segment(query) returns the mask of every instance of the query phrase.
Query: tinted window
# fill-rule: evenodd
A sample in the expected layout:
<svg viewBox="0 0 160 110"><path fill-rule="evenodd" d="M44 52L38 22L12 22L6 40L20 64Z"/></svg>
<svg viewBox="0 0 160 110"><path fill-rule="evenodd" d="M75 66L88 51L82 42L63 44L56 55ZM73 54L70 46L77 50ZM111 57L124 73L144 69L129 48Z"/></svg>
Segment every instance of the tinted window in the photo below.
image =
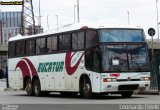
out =
<svg viewBox="0 0 160 110"><path fill-rule="evenodd" d="M27 40L26 43L26 54L29 55L33 55L35 52L35 42L32 38L32 40Z"/></svg>
<svg viewBox="0 0 160 110"><path fill-rule="evenodd" d="M47 40L47 52L51 53L49 52L55 52L53 51L57 50L57 36L51 36L53 37L48 37Z"/></svg>
<svg viewBox="0 0 160 110"><path fill-rule="evenodd" d="M97 44L98 42L98 38L97 31L93 30L90 30L86 32L86 48L92 47L93 46Z"/></svg>
<svg viewBox="0 0 160 110"><path fill-rule="evenodd" d="M64 35L60 35L59 38L59 50L70 50L70 34L62 34Z"/></svg>
<svg viewBox="0 0 160 110"><path fill-rule="evenodd" d="M93 61L92 58L93 60L92 56L92 52L90 51L86 51L85 54L85 67L90 70L92 69L93 65Z"/></svg>
<svg viewBox="0 0 160 110"><path fill-rule="evenodd" d="M84 32L80 32L76 33L73 33L72 36L72 49L76 50L77 49L84 49Z"/></svg>
<svg viewBox="0 0 160 110"><path fill-rule="evenodd" d="M36 39L36 54L45 53L46 51L46 47L45 38L38 38L40 39Z"/></svg>
<svg viewBox="0 0 160 110"><path fill-rule="evenodd" d="M133 30L129 29L104 29L100 30L100 38L99 36L100 42L140 42L145 41L143 33L143 30L138 29L140 30L138 30L134 29L136 30L131 29Z"/></svg>
<svg viewBox="0 0 160 110"><path fill-rule="evenodd" d="M14 57L15 53L15 43L14 42L10 42L9 45L9 57Z"/></svg>
<svg viewBox="0 0 160 110"><path fill-rule="evenodd" d="M91 51L93 51L92 56L93 54L93 61L92 59L93 63L93 70L95 71L99 71L100 69L100 56L99 52L100 54L99 49L98 47L95 48Z"/></svg>
<svg viewBox="0 0 160 110"><path fill-rule="evenodd" d="M19 56L24 55L24 50L25 42L23 41L20 41L16 42L16 56Z"/></svg>

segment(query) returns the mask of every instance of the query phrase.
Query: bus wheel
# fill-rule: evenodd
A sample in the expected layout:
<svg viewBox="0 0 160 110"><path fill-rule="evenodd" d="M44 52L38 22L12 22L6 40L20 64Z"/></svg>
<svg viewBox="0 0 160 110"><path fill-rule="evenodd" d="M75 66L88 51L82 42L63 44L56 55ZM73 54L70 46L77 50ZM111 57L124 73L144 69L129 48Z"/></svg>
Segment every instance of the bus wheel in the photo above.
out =
<svg viewBox="0 0 160 110"><path fill-rule="evenodd" d="M34 90L34 95L36 96L40 96L41 94L41 90L40 83L39 79L35 79L33 88Z"/></svg>
<svg viewBox="0 0 160 110"><path fill-rule="evenodd" d="M125 91L127 92L123 92L121 93L122 97L127 98L131 97L133 93L133 91Z"/></svg>
<svg viewBox="0 0 160 110"><path fill-rule="evenodd" d="M26 84L26 88L25 89L27 93L28 96L32 96L33 95L33 91L32 84L30 79L27 79Z"/></svg>
<svg viewBox="0 0 160 110"><path fill-rule="evenodd" d="M91 98L92 97L92 93L91 84L90 80L88 78L84 80L82 80L80 87L80 95L85 98Z"/></svg>

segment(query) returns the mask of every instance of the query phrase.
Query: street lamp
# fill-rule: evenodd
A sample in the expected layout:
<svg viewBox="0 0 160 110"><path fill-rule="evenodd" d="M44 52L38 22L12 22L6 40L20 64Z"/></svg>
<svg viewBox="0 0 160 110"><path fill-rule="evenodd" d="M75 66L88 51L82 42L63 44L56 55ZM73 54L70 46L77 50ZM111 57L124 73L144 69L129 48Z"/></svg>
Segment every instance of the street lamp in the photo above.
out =
<svg viewBox="0 0 160 110"><path fill-rule="evenodd" d="M56 16L57 23L56 21L57 24L57 28L58 26L58 15L56 13L55 17Z"/></svg>
<svg viewBox="0 0 160 110"><path fill-rule="evenodd" d="M49 30L49 25L48 16L47 14L47 26Z"/></svg>
<svg viewBox="0 0 160 110"><path fill-rule="evenodd" d="M39 1L39 33L41 33L41 11L40 8L41 10L40 5L40 0Z"/></svg>
<svg viewBox="0 0 160 110"><path fill-rule="evenodd" d="M75 22L75 17L76 13L75 8L76 10L77 5L74 5L74 24Z"/></svg>
<svg viewBox="0 0 160 110"><path fill-rule="evenodd" d="M159 24L158 15L159 17L158 12L158 3L157 5L158 1L159 0L156 0L156 7L157 19L157 29L158 39L159 41Z"/></svg>
<svg viewBox="0 0 160 110"><path fill-rule="evenodd" d="M127 11L128 19L128 26L130 23L130 18L129 13L130 15L129 11Z"/></svg>
<svg viewBox="0 0 160 110"><path fill-rule="evenodd" d="M79 0L77 0L77 22L80 22L79 13Z"/></svg>

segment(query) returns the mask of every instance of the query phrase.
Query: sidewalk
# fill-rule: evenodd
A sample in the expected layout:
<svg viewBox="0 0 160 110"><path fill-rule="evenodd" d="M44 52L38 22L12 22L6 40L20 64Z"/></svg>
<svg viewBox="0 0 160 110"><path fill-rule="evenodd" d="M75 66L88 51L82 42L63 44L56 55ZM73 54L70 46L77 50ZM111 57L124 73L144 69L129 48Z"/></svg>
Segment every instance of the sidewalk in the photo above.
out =
<svg viewBox="0 0 160 110"><path fill-rule="evenodd" d="M6 87L6 79L0 79L0 91L3 91Z"/></svg>
<svg viewBox="0 0 160 110"><path fill-rule="evenodd" d="M158 90L150 90L148 91L142 91L144 92L138 91L140 92L136 91L135 90L134 94L143 95L160 95L160 91L159 93Z"/></svg>

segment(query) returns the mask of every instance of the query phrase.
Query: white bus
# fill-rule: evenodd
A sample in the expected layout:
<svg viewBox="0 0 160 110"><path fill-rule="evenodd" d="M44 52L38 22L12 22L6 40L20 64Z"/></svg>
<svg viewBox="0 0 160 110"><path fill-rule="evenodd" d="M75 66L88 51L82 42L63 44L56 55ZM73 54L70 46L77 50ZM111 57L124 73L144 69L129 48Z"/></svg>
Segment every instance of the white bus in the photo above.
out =
<svg viewBox="0 0 160 110"><path fill-rule="evenodd" d="M63 95L77 95L78 93L85 98L89 98L93 96L93 94L107 94L109 93L120 94L124 97L131 97L133 91L139 89L148 90L150 86L150 67L148 57L148 47L146 42L144 33L143 29L138 27L123 26L106 26L74 24L73 25L64 27L60 27L49 31L45 33L29 36L18 36L10 38L9 41L8 67L9 75L9 86L12 88L25 90L29 96L32 95L38 96L42 95L47 94L54 91L59 92Z"/></svg>

